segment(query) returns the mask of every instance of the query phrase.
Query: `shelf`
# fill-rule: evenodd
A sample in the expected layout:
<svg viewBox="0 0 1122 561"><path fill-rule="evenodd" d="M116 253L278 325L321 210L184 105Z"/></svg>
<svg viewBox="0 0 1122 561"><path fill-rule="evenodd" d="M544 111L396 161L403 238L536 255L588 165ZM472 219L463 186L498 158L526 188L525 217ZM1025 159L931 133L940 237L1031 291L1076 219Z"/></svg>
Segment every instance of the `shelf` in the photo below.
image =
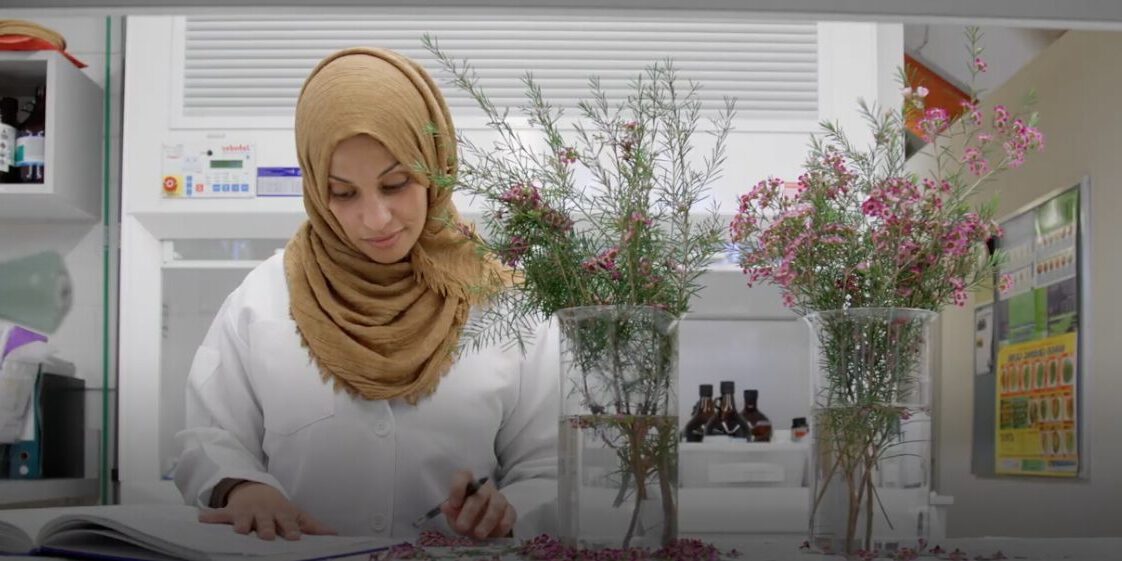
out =
<svg viewBox="0 0 1122 561"><path fill-rule="evenodd" d="M34 95L34 88L39 85L46 85L46 141L45 146L46 182L37 184L0 184L0 219L10 222L94 222L100 220L102 207L103 94L101 88L59 53L52 51L0 51L0 95L26 98Z"/></svg>
<svg viewBox="0 0 1122 561"><path fill-rule="evenodd" d="M254 260L176 260L163 262L162 269L211 270L236 270L241 269L250 270L260 265L264 261Z"/></svg>
<svg viewBox="0 0 1122 561"><path fill-rule="evenodd" d="M712 263L706 267L705 272L710 273L736 274L738 275L743 274L743 271L739 265L725 262L715 262L717 263Z"/></svg>
<svg viewBox="0 0 1122 561"><path fill-rule="evenodd" d="M704 452L767 452L790 451L808 451L810 447L809 442L809 437L800 442L781 441L763 442L748 442L742 439L735 439L725 436L708 437L701 442L679 442L679 453Z"/></svg>
<svg viewBox="0 0 1122 561"><path fill-rule="evenodd" d="M30 479L24 480L0 479L0 506L51 501L59 501L69 499L99 498L99 481L95 479Z"/></svg>
<svg viewBox="0 0 1122 561"><path fill-rule="evenodd" d="M20 56L0 58L0 74L5 77L4 95L14 97L34 97L36 87L42 83L45 75L44 66L40 59L36 58Z"/></svg>
<svg viewBox="0 0 1122 561"><path fill-rule="evenodd" d="M141 208L126 209L127 214L133 216L157 239L194 239L199 238L228 239L286 239L292 236L306 219L303 199L299 197L261 197L242 199L196 199L178 198L161 199Z"/></svg>
<svg viewBox="0 0 1122 561"><path fill-rule="evenodd" d="M98 219L100 208L95 213L93 209L87 209L77 206L67 199L45 190L44 184L0 184L0 218L14 222L87 221L92 222Z"/></svg>
<svg viewBox="0 0 1122 561"><path fill-rule="evenodd" d="M20 183L0 183L0 194L23 195L36 195L44 193L47 187L42 183L32 183L28 184Z"/></svg>

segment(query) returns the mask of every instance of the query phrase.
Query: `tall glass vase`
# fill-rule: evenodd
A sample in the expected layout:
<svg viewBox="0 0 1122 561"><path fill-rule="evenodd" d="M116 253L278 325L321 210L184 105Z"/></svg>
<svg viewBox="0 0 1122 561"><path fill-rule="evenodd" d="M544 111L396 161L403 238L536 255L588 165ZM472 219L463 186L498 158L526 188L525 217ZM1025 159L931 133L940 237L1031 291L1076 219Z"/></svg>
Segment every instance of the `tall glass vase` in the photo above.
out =
<svg viewBox="0 0 1122 561"><path fill-rule="evenodd" d="M888 551L901 547L915 548L921 539L928 540L931 513L929 505L931 458L932 325L937 313L925 310L893 308L853 308L808 314L805 318L812 330L811 345L812 434L810 543L822 551L852 555L859 552Z"/></svg>
<svg viewBox="0 0 1122 561"><path fill-rule="evenodd" d="M572 546L587 548L655 547L669 543L677 538L678 318L651 306L600 306L565 309L558 313L561 337L561 403L559 458L559 520L561 540Z"/></svg>

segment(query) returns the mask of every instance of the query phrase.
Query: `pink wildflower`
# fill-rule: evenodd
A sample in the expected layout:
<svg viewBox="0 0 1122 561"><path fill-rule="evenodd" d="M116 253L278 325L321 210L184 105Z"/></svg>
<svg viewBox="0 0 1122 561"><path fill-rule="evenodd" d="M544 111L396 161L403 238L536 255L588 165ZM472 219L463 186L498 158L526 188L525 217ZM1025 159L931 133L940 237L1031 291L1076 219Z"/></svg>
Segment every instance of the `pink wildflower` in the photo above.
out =
<svg viewBox="0 0 1122 561"><path fill-rule="evenodd" d="M923 133L924 140L930 141L949 126L948 115L945 109L938 107L933 107L925 110L924 117L920 120L919 125Z"/></svg>
<svg viewBox="0 0 1122 561"><path fill-rule="evenodd" d="M520 183L514 185L498 197L501 201L515 207L521 208L525 207L533 209L538 208L541 204L541 198L537 187L530 185L528 186Z"/></svg>
<svg viewBox="0 0 1122 561"><path fill-rule="evenodd" d="M578 158L576 150L571 147L565 147L557 151L557 156L560 162L564 164L573 164L577 162Z"/></svg>
<svg viewBox="0 0 1122 561"><path fill-rule="evenodd" d="M794 308L797 304L795 296L789 291L784 291L782 298L783 300L783 305L788 308Z"/></svg>
<svg viewBox="0 0 1122 561"><path fill-rule="evenodd" d="M523 237L515 235L511 237L510 242L500 256L501 262L509 267L516 267L529 248L529 244Z"/></svg>
<svg viewBox="0 0 1122 561"><path fill-rule="evenodd" d="M1003 131L1007 128L1010 116L1008 111L1004 105L995 105L994 110L993 125L996 130Z"/></svg>
<svg viewBox="0 0 1122 561"><path fill-rule="evenodd" d="M1002 274L999 280L999 293L1002 295L1007 295L1012 290L1013 286L1013 279L1011 275L1007 274Z"/></svg>
<svg viewBox="0 0 1122 561"><path fill-rule="evenodd" d="M968 296L965 290L965 283L962 278L953 277L948 280L954 289L953 295L954 301L956 306L961 307L965 306Z"/></svg>
<svg viewBox="0 0 1122 561"><path fill-rule="evenodd" d="M983 117L981 112L975 104L968 100L964 100L959 103L963 108L964 112L968 114L971 122L975 125L981 125L983 122Z"/></svg>
<svg viewBox="0 0 1122 561"><path fill-rule="evenodd" d="M990 165L980 150L975 147L968 147L964 152L964 157L963 161L968 167L971 173L976 176L980 176L984 175L990 171Z"/></svg>

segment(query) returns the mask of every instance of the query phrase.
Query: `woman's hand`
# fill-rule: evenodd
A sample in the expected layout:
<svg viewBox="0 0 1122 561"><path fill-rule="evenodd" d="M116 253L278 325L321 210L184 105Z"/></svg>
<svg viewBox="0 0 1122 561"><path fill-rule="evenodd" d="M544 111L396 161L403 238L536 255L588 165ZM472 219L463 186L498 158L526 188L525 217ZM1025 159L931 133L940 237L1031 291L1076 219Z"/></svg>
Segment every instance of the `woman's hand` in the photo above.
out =
<svg viewBox="0 0 1122 561"><path fill-rule="evenodd" d="M225 508L201 511L198 518L201 523L230 524L236 533L247 534L253 529L262 540L272 540L279 534L288 540L298 540L302 533L313 535L329 535L337 533L300 510L277 490L269 485L249 481L236 485L228 494Z"/></svg>
<svg viewBox="0 0 1122 561"><path fill-rule="evenodd" d="M450 528L462 535L480 539L504 537L510 537L517 517L514 507L510 505L506 498L495 486L490 479L471 496L466 496L467 487L473 480L472 473L460 469L453 477L449 496L441 508Z"/></svg>

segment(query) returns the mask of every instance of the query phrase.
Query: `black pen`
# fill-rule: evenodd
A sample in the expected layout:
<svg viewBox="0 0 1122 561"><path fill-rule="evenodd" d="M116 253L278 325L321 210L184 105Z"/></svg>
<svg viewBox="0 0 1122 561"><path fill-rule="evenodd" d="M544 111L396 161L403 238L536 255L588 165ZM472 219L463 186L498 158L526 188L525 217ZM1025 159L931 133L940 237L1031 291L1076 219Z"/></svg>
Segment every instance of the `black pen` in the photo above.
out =
<svg viewBox="0 0 1122 561"><path fill-rule="evenodd" d="M441 512L441 507L447 500L435 506L425 514L413 521L413 528L419 528L430 520L438 516ZM481 478L477 481L469 482L466 489L465 499L473 495L488 481L489 477L486 476Z"/></svg>

